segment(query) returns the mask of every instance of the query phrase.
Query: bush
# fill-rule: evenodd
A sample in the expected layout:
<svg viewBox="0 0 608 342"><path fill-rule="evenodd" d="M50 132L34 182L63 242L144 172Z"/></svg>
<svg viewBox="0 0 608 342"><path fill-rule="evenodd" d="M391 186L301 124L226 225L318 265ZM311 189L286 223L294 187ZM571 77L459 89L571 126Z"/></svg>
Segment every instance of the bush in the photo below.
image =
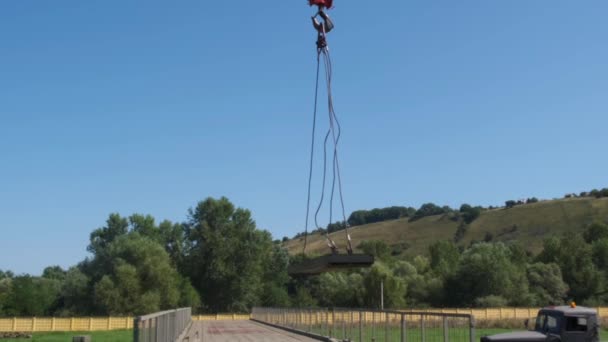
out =
<svg viewBox="0 0 608 342"><path fill-rule="evenodd" d="M486 308L497 307L503 307L507 306L508 302L506 299L500 296L493 295L489 295L489 296L482 297L480 298L476 298L474 303L476 307L482 307Z"/></svg>
<svg viewBox="0 0 608 342"><path fill-rule="evenodd" d="M463 222L461 222L461 223L458 227L454 236L454 242L457 243L461 241L466 233L466 231L468 228L468 226Z"/></svg>
<svg viewBox="0 0 608 342"><path fill-rule="evenodd" d="M437 215L452 211L452 209L446 206L442 207L437 206L433 203L426 203L422 205L410 219L409 221L411 222L419 219L423 217Z"/></svg>

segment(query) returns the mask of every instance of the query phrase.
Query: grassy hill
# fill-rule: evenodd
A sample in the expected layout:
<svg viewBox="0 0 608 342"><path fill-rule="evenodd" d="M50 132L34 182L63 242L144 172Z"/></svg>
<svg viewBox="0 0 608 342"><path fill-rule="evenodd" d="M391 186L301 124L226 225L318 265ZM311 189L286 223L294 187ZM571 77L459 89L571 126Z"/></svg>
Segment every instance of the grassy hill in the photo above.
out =
<svg viewBox="0 0 608 342"><path fill-rule="evenodd" d="M488 233L493 237L492 241L517 241L532 252L537 253L542 249L543 240L550 236L568 231L582 232L587 225L595 220L608 221L608 198L583 197L544 201L516 206L508 209L502 208L485 211L469 225L463 238L458 244L469 245L472 240L482 241ZM427 253L428 246L438 240L452 240L460 223L451 219L448 214L426 217L413 222L408 222L408 218L393 220L353 227L349 229L355 249L363 240L381 240L392 246L397 245L407 246L402 253L406 256L413 256ZM324 235L312 234L308 236L307 253L328 254L330 249L326 245ZM292 255L302 252L304 237L285 241L284 245ZM346 239L344 230L330 234L343 253Z"/></svg>

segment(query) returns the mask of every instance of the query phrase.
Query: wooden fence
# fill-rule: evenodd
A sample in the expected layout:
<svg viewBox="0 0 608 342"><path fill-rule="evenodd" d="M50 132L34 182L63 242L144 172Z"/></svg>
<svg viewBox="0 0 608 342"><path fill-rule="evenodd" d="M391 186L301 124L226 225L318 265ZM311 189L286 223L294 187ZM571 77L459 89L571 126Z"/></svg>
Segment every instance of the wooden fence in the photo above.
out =
<svg viewBox="0 0 608 342"><path fill-rule="evenodd" d="M23 318L21 317L15 317L13 318L0 318L0 332L24 332L47 331L93 331L108 330L133 329L133 317L74 317L70 318L40 317Z"/></svg>
<svg viewBox="0 0 608 342"><path fill-rule="evenodd" d="M42 318L36 317L15 317L11 318L0 318L0 332L39 332L62 331L96 331L129 329L133 328L133 317L80 317L64 318L46 317ZM458 313L465 314L472 314L477 321L486 320L493 320L516 319L534 318L540 308L504 308L470 309L459 308L457 309L413 309L410 311L423 312ZM215 314L213 315L192 315L193 321L220 320L249 320L250 314ZM598 307L596 309L600 317L608 317L608 307Z"/></svg>
<svg viewBox="0 0 608 342"><path fill-rule="evenodd" d="M134 317L77 317L67 318L45 317L15 317L11 318L0 318L0 332L48 332L57 331L61 332L68 331L93 331L116 330L132 329ZM193 315L192 319L196 321L209 320L249 320L250 314L217 314L215 315Z"/></svg>

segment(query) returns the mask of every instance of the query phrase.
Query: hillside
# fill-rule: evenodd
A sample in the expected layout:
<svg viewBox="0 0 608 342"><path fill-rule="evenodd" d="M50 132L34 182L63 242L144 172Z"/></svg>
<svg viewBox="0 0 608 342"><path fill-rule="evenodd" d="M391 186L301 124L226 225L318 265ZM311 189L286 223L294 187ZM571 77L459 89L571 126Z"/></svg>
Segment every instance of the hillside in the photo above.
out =
<svg viewBox="0 0 608 342"><path fill-rule="evenodd" d="M482 241L489 232L493 237L492 241L517 241L534 253L541 251L543 240L547 237L569 231L581 232L588 224L595 220L608 221L608 198L583 197L543 201L517 206L508 209L502 208L485 211L474 221L470 224L463 238L458 244L467 246L472 240ZM437 215L423 218L413 222L408 222L408 218L386 221L349 228L355 249L359 243L365 240L381 240L392 246L397 245L405 245L404 256L413 256L427 253L428 246L438 240L453 239L459 224L445 215ZM324 235L312 234L308 236L307 253L328 254L329 250L325 242ZM300 237L283 243L291 255L302 252L304 238ZM346 238L344 231L329 234L343 252Z"/></svg>

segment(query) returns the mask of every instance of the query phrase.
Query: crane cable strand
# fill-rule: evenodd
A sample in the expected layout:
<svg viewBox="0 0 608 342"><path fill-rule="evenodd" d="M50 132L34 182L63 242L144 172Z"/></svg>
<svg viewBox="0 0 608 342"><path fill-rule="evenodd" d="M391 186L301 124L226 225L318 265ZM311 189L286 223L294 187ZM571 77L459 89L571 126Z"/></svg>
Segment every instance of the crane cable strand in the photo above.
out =
<svg viewBox="0 0 608 342"><path fill-rule="evenodd" d="M323 155L323 166L321 196L314 217L314 222L317 229L321 229L318 218L321 209L325 198L325 189L327 174L327 144L331 134L333 145L332 172L332 183L329 204L329 224L331 224L333 219L333 204L336 187L336 179L338 184L338 194L340 202L344 228L346 233L347 241L347 250L349 254L352 253L352 248L346 219L340 168L338 157L338 145L341 135L341 127L333 106L333 98L331 89L332 75L332 65L329 50L325 44L324 46L317 49L317 64L314 103L312 132L308 184L307 202L303 254L306 253L309 220L312 177L314 158L314 150L316 129L318 98L320 67L320 59L323 58L328 100L328 110L329 126L324 138ZM336 252L336 246L329 236L329 229L325 229L325 233L328 244L332 251ZM322 36L323 40L326 32L322 32Z"/></svg>
<svg viewBox="0 0 608 342"><path fill-rule="evenodd" d="M336 178L338 182L338 189L344 227L347 238L347 249L350 254L352 250L345 213L345 208L342 188L341 175L338 154L338 145L341 135L341 127L333 105L333 99L331 87L332 77L332 67L331 58L328 48L323 49L326 72L326 77L328 97L328 106L330 118L330 126L332 129L332 133L334 141L333 175L332 186L331 203L333 203L334 190ZM330 204L330 224L332 220L331 215L332 207Z"/></svg>
<svg viewBox="0 0 608 342"><path fill-rule="evenodd" d="M318 93L319 84L320 64L320 53L317 56L317 63L316 80L314 100L313 122L312 127L312 133L310 155L309 169L308 186L307 202L306 209L305 230L304 241L303 254L307 253L306 252L308 231L310 209L311 187L313 166L314 152L315 137L316 127L317 107Z"/></svg>

